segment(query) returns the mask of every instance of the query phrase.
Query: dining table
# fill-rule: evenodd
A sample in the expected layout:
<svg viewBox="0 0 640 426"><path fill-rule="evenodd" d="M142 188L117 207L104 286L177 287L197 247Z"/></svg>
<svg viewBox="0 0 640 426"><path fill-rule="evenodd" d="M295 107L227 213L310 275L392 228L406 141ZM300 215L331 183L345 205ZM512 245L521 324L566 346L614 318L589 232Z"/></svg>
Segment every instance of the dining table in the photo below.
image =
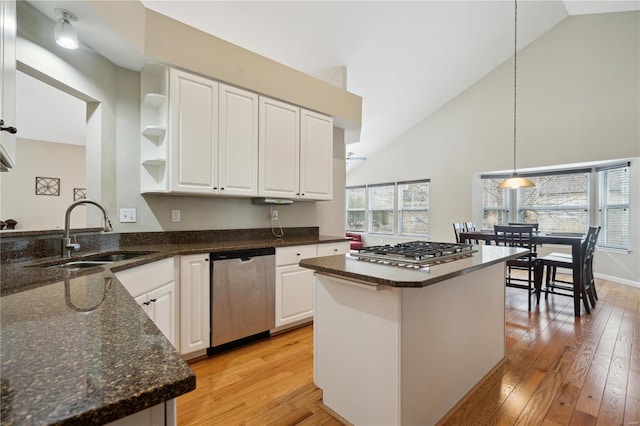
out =
<svg viewBox="0 0 640 426"><path fill-rule="evenodd" d="M573 279L573 283L582 283L583 277L583 263L581 246L584 242L586 235L574 233L534 233L531 239L532 243L538 245L545 244L566 245L571 246ZM477 243L482 240L485 244L496 244L495 233L493 230L462 231L459 235L460 243ZM542 289L543 271L544 267L538 262L534 269L534 282L537 300L539 302ZM581 291L573 291L574 315L577 317L581 316Z"/></svg>

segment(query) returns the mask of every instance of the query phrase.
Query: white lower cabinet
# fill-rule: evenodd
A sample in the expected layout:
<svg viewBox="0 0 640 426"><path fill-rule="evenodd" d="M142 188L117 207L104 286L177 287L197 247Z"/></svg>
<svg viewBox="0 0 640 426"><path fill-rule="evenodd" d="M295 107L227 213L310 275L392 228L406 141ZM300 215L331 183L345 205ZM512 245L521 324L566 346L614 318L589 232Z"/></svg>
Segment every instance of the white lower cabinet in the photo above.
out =
<svg viewBox="0 0 640 426"><path fill-rule="evenodd" d="M206 354L206 349L210 346L210 266L208 254L181 256L180 289L181 308L180 323L180 353L186 359Z"/></svg>
<svg viewBox="0 0 640 426"><path fill-rule="evenodd" d="M275 331L309 321L313 318L313 297L314 271L298 266L300 259L316 257L316 244L301 246L285 247L276 249L276 278Z"/></svg>
<svg viewBox="0 0 640 426"><path fill-rule="evenodd" d="M175 408L176 402L174 398L168 401L138 412L128 416L107 424L107 426L177 426L176 412Z"/></svg>
<svg viewBox="0 0 640 426"><path fill-rule="evenodd" d="M174 259L168 258L119 272L115 274L117 278L142 307L169 341L176 347L179 343L177 337L177 293L176 289Z"/></svg>

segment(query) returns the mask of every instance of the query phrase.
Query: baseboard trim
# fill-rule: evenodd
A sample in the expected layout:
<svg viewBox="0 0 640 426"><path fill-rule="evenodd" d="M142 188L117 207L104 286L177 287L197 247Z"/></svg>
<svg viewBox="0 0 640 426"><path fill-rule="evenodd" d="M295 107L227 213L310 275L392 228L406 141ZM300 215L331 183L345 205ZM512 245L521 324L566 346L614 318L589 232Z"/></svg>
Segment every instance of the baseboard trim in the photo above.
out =
<svg viewBox="0 0 640 426"><path fill-rule="evenodd" d="M322 398L321 401L317 403L319 407L326 412L332 417L341 423L346 426L354 426L354 425L335 412L335 411L328 407L324 404Z"/></svg>
<svg viewBox="0 0 640 426"><path fill-rule="evenodd" d="M613 276L598 273L594 273L595 278L603 279L609 281L637 288L640 288L640 282L621 278Z"/></svg>

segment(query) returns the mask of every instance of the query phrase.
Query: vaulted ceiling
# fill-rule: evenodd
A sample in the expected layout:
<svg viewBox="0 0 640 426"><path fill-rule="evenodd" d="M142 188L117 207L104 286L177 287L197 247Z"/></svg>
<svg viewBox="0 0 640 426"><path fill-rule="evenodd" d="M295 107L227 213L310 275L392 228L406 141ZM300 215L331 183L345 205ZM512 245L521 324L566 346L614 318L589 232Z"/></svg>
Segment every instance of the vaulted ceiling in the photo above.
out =
<svg viewBox="0 0 640 426"><path fill-rule="evenodd" d="M363 98L362 128L359 139L346 148L358 156L371 155L431 114L513 55L514 41L514 3L510 1L213 1L142 0L146 7L235 44L301 71L340 86ZM576 0L519 0L518 5L518 48L522 48L571 15L640 10L640 1ZM82 40L119 65L135 68L137 58L127 58L109 49L112 40L90 36L91 22L75 22ZM72 7L80 1L29 1L32 5L53 18L53 7ZM359 162L350 162L348 169L356 166Z"/></svg>

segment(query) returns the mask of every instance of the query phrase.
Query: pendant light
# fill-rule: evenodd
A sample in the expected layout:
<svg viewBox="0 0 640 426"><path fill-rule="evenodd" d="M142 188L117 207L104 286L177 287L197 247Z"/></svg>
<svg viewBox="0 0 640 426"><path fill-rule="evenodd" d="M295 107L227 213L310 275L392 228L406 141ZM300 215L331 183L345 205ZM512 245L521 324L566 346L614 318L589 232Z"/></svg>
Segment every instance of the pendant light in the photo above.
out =
<svg viewBox="0 0 640 426"><path fill-rule="evenodd" d="M71 24L71 21L77 21L77 17L65 9L57 8L53 11L60 17L57 21L54 30L56 43L62 47L73 50L79 48L78 36L76 31Z"/></svg>
<svg viewBox="0 0 640 426"><path fill-rule="evenodd" d="M514 0L514 92L513 121L514 125L513 130L513 172L511 177L501 182L497 187L497 189L515 189L523 187L534 187L535 185L531 180L519 176L517 172L516 163L516 143L517 101L517 0Z"/></svg>

